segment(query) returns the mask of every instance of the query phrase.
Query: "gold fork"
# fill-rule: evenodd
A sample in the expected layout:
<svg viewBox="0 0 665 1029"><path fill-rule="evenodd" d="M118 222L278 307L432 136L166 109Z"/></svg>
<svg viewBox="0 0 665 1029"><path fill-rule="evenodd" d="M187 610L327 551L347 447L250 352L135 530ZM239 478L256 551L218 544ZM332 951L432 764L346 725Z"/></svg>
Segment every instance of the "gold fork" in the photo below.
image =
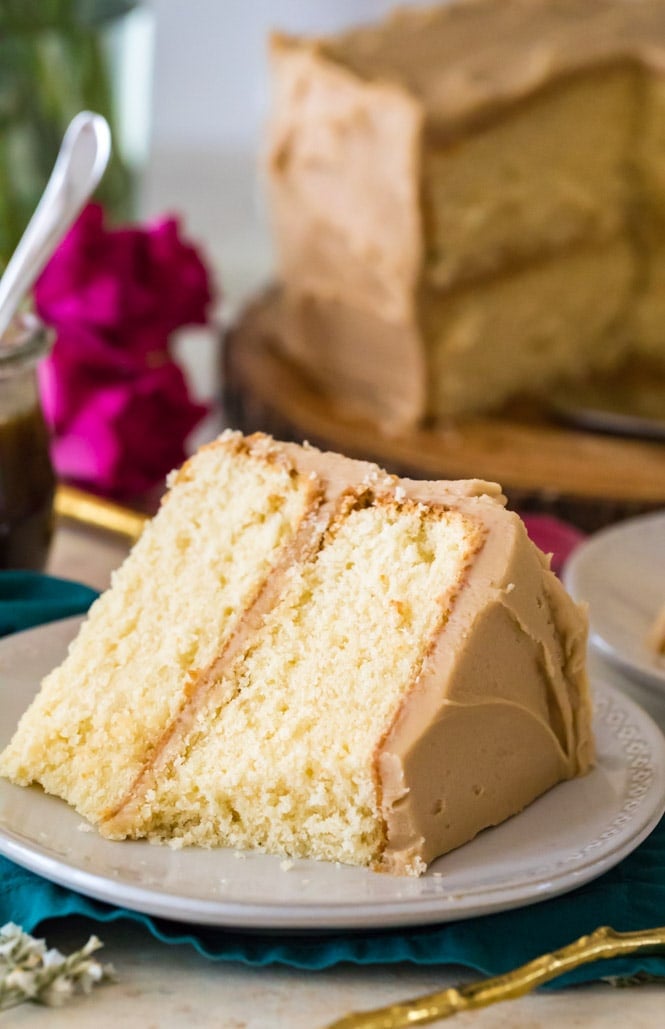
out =
<svg viewBox="0 0 665 1029"><path fill-rule="evenodd" d="M147 519L146 515L106 499L60 483L57 489L55 499L55 512L58 516L74 520L80 523L98 528L128 538L131 543L138 538Z"/></svg>
<svg viewBox="0 0 665 1029"><path fill-rule="evenodd" d="M590 934L581 937L563 948L541 956L507 973L457 988L453 987L415 999L362 1013L352 1013L328 1025L325 1029L403 1029L428 1024L451 1016L459 1012L476 1009L501 1001L518 998L544 983L587 963L636 953L653 951L665 947L665 927L661 927L633 932L618 932L609 927L600 927Z"/></svg>

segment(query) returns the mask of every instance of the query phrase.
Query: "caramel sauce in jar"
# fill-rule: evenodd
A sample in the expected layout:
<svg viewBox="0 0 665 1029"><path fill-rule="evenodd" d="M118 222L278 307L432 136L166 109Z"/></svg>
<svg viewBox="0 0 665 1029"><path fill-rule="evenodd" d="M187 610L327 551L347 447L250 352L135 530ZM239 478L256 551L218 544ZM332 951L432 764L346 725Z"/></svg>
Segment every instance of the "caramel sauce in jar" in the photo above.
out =
<svg viewBox="0 0 665 1029"><path fill-rule="evenodd" d="M36 363L47 351L49 342L46 330L36 319L26 315L21 317L0 341L0 569L24 569L41 570L45 565L53 530L53 504L56 482L49 452L49 439L40 404L36 376Z"/></svg>

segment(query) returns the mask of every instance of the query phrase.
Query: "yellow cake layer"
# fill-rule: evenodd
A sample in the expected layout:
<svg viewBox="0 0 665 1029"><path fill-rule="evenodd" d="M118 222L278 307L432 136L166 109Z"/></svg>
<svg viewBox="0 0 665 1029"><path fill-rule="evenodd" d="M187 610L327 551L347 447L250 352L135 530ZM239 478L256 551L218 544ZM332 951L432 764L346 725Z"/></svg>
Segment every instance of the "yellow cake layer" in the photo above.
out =
<svg viewBox="0 0 665 1029"><path fill-rule="evenodd" d="M606 372L618 363L631 339L628 321L635 295L637 272L631 248L624 242L614 240L600 247L573 251L549 261L534 264L517 274L500 276L444 296L432 292L421 308L422 340L427 357L429 392L427 413L438 418L482 410L491 395L496 405L518 394L544 395L555 382L576 380L589 367ZM470 368L477 368L477 374L469 375Z"/></svg>
<svg viewBox="0 0 665 1029"><path fill-rule="evenodd" d="M540 92L496 122L451 143L433 141L424 147L422 158L423 259L422 276L427 285L443 288L521 265L575 245L601 243L623 233L634 216L632 205L636 188L634 159L642 84L634 68L616 68L578 76Z"/></svg>
<svg viewBox="0 0 665 1029"><path fill-rule="evenodd" d="M48 677L33 707L2 756L0 770L21 783L37 779L47 791L63 796L91 821L98 822L121 803L135 780L155 752L165 731L188 701L207 670L232 639L235 631L313 503L312 483L278 464L268 465L230 447L209 446L184 466L157 517L147 526L130 557L113 576L112 588L96 601L64 663Z"/></svg>
<svg viewBox="0 0 665 1029"><path fill-rule="evenodd" d="M444 621L466 567L482 541L479 527L455 512L435 511L405 503L356 508L347 514L312 562L298 570L286 593L198 715L195 726L150 789L131 825L131 835L150 835L204 845L257 846L292 856L305 855L360 864L376 864L384 841L372 742L387 733L398 707L416 677L434 633Z"/></svg>
<svg viewBox="0 0 665 1029"><path fill-rule="evenodd" d="M637 301L632 312L633 319L630 328L631 338L637 352L654 363L665 365L665 349L663 342L665 335L665 241L655 245L648 245L648 259L645 263L641 285Z"/></svg>

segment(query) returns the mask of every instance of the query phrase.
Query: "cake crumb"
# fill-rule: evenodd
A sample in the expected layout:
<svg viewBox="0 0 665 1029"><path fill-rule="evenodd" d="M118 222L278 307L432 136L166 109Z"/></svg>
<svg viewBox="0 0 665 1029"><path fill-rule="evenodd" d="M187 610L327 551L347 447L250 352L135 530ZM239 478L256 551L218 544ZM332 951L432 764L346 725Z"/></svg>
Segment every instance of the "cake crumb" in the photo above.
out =
<svg viewBox="0 0 665 1029"><path fill-rule="evenodd" d="M93 831L93 827L90 823L84 822L78 823L77 829L79 832L88 833Z"/></svg>
<svg viewBox="0 0 665 1029"><path fill-rule="evenodd" d="M285 859L280 862L280 867L283 871L287 871L291 870L294 866L294 861L290 859Z"/></svg>

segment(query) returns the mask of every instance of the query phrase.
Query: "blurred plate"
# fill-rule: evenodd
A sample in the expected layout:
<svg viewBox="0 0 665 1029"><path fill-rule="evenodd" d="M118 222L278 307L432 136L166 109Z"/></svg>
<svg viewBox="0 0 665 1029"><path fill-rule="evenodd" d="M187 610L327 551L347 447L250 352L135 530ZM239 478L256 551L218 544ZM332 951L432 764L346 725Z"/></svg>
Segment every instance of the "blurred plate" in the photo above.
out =
<svg viewBox="0 0 665 1029"><path fill-rule="evenodd" d="M560 393L555 392L551 401L552 410L562 420L576 427L589 430L650 439L665 439L665 380L662 375L647 369L639 368L605 379L600 378L591 382L567 385Z"/></svg>
<svg viewBox="0 0 665 1029"><path fill-rule="evenodd" d="M589 603L590 644L628 674L660 689L665 686L665 657L657 655L648 645L647 638L658 614L665 603L665 511L628 520L599 532L580 545L566 564L563 574L564 583L575 599Z"/></svg>

